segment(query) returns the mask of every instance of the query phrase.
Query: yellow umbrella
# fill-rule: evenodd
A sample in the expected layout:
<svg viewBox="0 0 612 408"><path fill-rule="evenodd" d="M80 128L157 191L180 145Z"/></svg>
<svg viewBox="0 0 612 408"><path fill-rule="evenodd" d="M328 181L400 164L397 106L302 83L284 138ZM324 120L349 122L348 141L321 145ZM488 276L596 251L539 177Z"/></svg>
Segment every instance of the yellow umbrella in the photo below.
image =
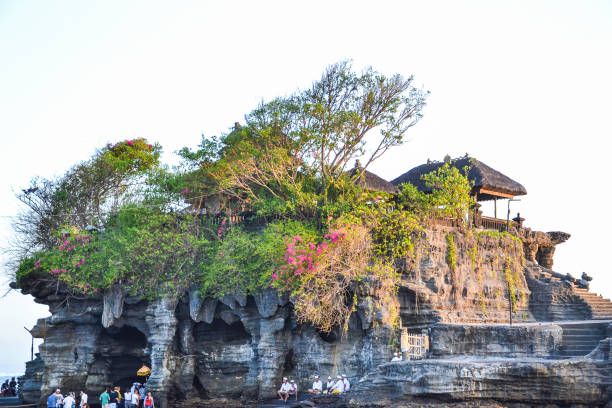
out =
<svg viewBox="0 0 612 408"><path fill-rule="evenodd" d="M151 369L145 365L144 365L137 371L137 375L140 376L146 376L151 374Z"/></svg>

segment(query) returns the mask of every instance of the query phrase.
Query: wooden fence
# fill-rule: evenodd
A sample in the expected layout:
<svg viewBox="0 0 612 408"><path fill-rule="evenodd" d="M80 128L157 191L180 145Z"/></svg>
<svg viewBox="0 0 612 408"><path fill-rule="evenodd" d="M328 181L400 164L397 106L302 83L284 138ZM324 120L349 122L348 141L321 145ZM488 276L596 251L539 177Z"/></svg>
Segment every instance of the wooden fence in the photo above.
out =
<svg viewBox="0 0 612 408"><path fill-rule="evenodd" d="M406 330L408 329L403 329L401 336L401 344L403 359L406 360L410 360L421 359L425 357L429 348L429 336L425 334L419 333L411 333Z"/></svg>
<svg viewBox="0 0 612 408"><path fill-rule="evenodd" d="M204 217L211 223L215 225L221 225L225 219L226 225L239 225L247 223L254 224L266 224L270 221L285 218L281 216L264 216L236 214L201 214L200 216ZM476 219L470 219L470 223L476 227L491 230L506 231L507 227L507 221L502 219L481 216ZM431 218L427 221L432 224L450 227L458 227L461 222L454 219L446 218ZM510 227L519 227L518 223L514 221L509 221Z"/></svg>

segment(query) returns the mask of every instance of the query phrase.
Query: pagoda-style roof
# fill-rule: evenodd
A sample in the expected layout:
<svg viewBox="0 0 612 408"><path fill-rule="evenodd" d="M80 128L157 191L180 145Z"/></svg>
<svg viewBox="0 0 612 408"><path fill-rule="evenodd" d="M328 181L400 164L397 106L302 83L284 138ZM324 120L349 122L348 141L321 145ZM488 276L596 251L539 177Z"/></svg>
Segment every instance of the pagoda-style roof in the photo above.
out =
<svg viewBox="0 0 612 408"><path fill-rule="evenodd" d="M468 179L473 185L472 192L478 201L484 201L499 198L511 198L518 196L527 194L525 187L498 171L490 167L482 162L470 157L465 157L457 159L453 159L448 162L452 165L462 171L467 166L469 169L467 175ZM391 181L393 185L397 186L403 183L411 183L421 191L426 192L431 192L431 188L427 187L422 177L441 167L446 162L430 162L416 167L412 169Z"/></svg>
<svg viewBox="0 0 612 408"><path fill-rule="evenodd" d="M352 178L356 176L357 172L360 175L355 179L355 183L359 185L366 190L375 191L387 192L392 194L397 193L398 190L396 186L373 173L369 171L363 170L357 161L355 167L347 172L347 175Z"/></svg>

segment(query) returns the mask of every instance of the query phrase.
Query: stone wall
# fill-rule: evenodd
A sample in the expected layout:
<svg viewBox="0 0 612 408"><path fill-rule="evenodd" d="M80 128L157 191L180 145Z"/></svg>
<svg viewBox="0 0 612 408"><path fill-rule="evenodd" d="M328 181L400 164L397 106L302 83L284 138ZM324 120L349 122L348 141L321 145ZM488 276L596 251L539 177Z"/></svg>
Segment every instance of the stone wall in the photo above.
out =
<svg viewBox="0 0 612 408"><path fill-rule="evenodd" d="M557 354L562 344L562 327L552 324L540 324L506 325L440 324L432 327L430 334L430 352L434 358L441 358L466 355L477 356L515 357L550 357Z"/></svg>
<svg viewBox="0 0 612 408"><path fill-rule="evenodd" d="M357 406L359 401L369 401L367 406L388 406L384 402L380 405L375 402L384 399L397 400L419 396L423 396L443 400L484 400L505 401L527 404L522 406L549 406L554 403L563 406L589 407L604 406L612 396L612 388L610 384L610 343L612 339L601 341L601 346L587 358L580 359L556 360L533 358L511 359L506 358L472 357L449 359L435 359L384 364L367 376L355 386L353 399Z"/></svg>

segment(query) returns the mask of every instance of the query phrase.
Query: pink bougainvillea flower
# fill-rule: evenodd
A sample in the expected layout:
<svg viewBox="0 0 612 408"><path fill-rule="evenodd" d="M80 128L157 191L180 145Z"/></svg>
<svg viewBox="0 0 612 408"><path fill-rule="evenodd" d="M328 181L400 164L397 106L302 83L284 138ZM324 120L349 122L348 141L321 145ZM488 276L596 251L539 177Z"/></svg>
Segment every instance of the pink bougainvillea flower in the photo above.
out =
<svg viewBox="0 0 612 408"><path fill-rule="evenodd" d="M126 140L126 142L129 146L133 146L133 142L130 140Z"/></svg>
<svg viewBox="0 0 612 408"><path fill-rule="evenodd" d="M190 190L187 188L184 189L179 192L184 195L185 194L189 193Z"/></svg>

